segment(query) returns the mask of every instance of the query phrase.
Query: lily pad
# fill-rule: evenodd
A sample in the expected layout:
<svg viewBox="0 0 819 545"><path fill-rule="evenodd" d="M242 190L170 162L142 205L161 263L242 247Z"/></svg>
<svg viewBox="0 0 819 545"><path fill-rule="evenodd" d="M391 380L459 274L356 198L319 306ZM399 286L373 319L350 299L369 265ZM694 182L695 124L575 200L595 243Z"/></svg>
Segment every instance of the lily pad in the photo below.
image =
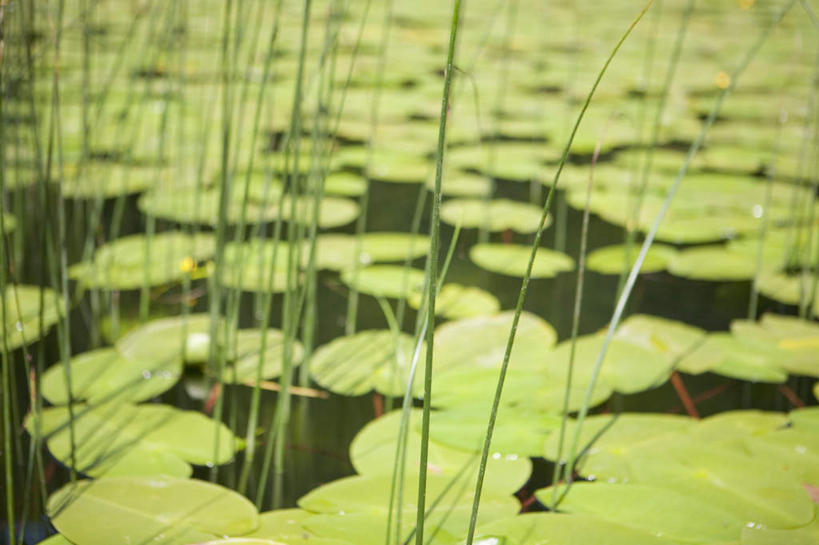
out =
<svg viewBox="0 0 819 545"><path fill-rule="evenodd" d="M87 545L110 545L114 543L150 543L179 545L210 541L222 536L241 535L254 530L258 525L257 511L250 501L236 493L217 485L195 480L167 478L110 477L91 481L83 481L65 486L49 497L47 510L53 524L71 542ZM87 523L90 519L105 521L105 525Z"/></svg>
<svg viewBox="0 0 819 545"><path fill-rule="evenodd" d="M224 255L224 276L223 281L225 285L232 288L250 292L269 292L278 293L287 290L287 266L289 246L286 242L271 240L254 239L243 243L229 243L225 246Z"/></svg>
<svg viewBox="0 0 819 545"><path fill-rule="evenodd" d="M649 315L637 314L630 316L620 324L615 334L615 339L627 341L664 356L671 362L675 362L681 357L691 351L700 343L704 341L706 334L702 329L677 321Z"/></svg>
<svg viewBox="0 0 819 545"><path fill-rule="evenodd" d="M504 455L515 454L520 456L537 457L542 455L543 445L547 436L560 427L561 417L541 411L508 407L499 407L491 445L491 452L496 452ZM482 448L487 427L489 414L486 403L478 406L464 406L436 412L431 420L430 435L436 442L455 448L467 450L478 450Z"/></svg>
<svg viewBox="0 0 819 545"><path fill-rule="evenodd" d="M619 274L627 267L631 269L640 251L640 242L635 242L630 249L629 260L626 259L626 245L615 245L599 248L589 253L587 257L586 266L590 270L604 274ZM652 244L648 251L641 267L641 273L651 273L665 270L669 262L676 254L676 250L670 246L659 244Z"/></svg>
<svg viewBox="0 0 819 545"><path fill-rule="evenodd" d="M623 393L636 393L662 384L671 374L673 361L664 354L626 340L614 338L610 343L600 369L599 379L614 390ZM590 383L593 371L604 343L604 334L595 334L579 337L576 342L573 373L573 381L585 387ZM547 363L546 371L551 378L561 384L565 384L568 377L571 348L571 341L567 340L558 345L554 350L542 356Z"/></svg>
<svg viewBox="0 0 819 545"><path fill-rule="evenodd" d="M575 483L559 506L561 511L582 514L649 534L667 538L675 543L720 543L734 541L747 522L709 502L707 497L694 497L666 488L650 485L603 483ZM543 503L549 506L553 493L552 487L536 491L536 497ZM562 494L565 487L558 487L558 495Z"/></svg>
<svg viewBox="0 0 819 545"><path fill-rule="evenodd" d="M754 277L756 269L755 259L747 255L729 252L722 246L706 246L680 251L671 260L668 265L669 272L674 275L698 280L729 281L747 280Z"/></svg>
<svg viewBox="0 0 819 545"><path fill-rule="evenodd" d="M362 293L377 296L400 299L407 298L422 290L424 282L424 272L416 269L393 265L374 265L357 269L349 269L342 272L341 278L344 283Z"/></svg>
<svg viewBox="0 0 819 545"><path fill-rule="evenodd" d="M346 395L361 395L374 389L383 394L395 396L403 395L408 382L415 348L412 337L404 333L395 334L388 330L370 330L347 336L339 337L317 349L310 360L310 371L312 376L321 386L334 392ZM422 347L419 357L413 384L413 392L417 394L423 387L425 352Z"/></svg>
<svg viewBox="0 0 819 545"><path fill-rule="evenodd" d="M321 537L356 538L356 543L383 543L386 533L392 476L355 476L340 479L315 489L300 499L297 504L303 509L324 515L312 518L305 522L305 528ZM429 474L426 489L427 505L432 509L426 520L425 526L432 533L461 537L465 536L470 517L474 490L472 479L454 479L449 476ZM513 496L484 488L481 500L480 523L513 515L519 508L519 503ZM402 540L409 535L415 525L417 489L417 478L408 475L403 486L403 496L400 502L402 517Z"/></svg>
<svg viewBox="0 0 819 545"><path fill-rule="evenodd" d="M703 342L679 361L678 366L680 370L690 374L698 374L708 371L737 379L764 382L781 383L787 379L787 372L780 364L784 355L780 349L763 339L751 338L738 338L728 333L710 333Z"/></svg>
<svg viewBox="0 0 819 545"><path fill-rule="evenodd" d="M49 288L27 285L10 285L5 288L4 303L5 307L4 312L5 319L2 343L5 349L10 351L38 340L57 322L62 314L63 305L60 296ZM42 329L40 328L41 320L42 314ZM42 309L41 306L41 292L42 294Z"/></svg>
<svg viewBox="0 0 819 545"><path fill-rule="evenodd" d="M350 446L350 459L357 472L362 475L382 476L389 478L393 475L401 417L401 410L396 410L369 423L357 434ZM478 443L456 447L449 446L434 440L429 445L427 468L429 473L452 479L458 478L466 471L466 480L471 483L478 472L479 458L476 454L483 445ZM531 471L531 462L517 451L505 451L493 448L487 467L485 486L491 490L510 494L518 490L529 478ZM421 410L413 409L409 419L405 459L405 471L407 476L417 475L420 456L421 438ZM436 423L440 413L434 412L430 418ZM488 419L488 412L483 417Z"/></svg>
<svg viewBox="0 0 819 545"><path fill-rule="evenodd" d="M39 432L46 441L50 452L63 463L71 465L73 459L77 471L90 476L110 476L121 475L152 476L163 475L186 477L192 472L189 464L206 465L222 464L231 460L237 448L237 439L225 425L194 411L182 411L166 405L150 404L137 406L118 403L98 405L74 404L73 409L74 421L71 425L69 407L54 407L43 410L38 419L36 414L31 415L26 422L26 428L32 436ZM218 432L218 451L214 443ZM72 426L73 430L74 451L72 455Z"/></svg>
<svg viewBox="0 0 819 545"><path fill-rule="evenodd" d="M379 262L394 262L414 259L427 254L429 249L429 241L427 236L407 233L379 232L369 232L356 236L335 233L319 235L316 240L316 263L319 268L341 271L352 268L357 265L367 265Z"/></svg>
<svg viewBox="0 0 819 545"><path fill-rule="evenodd" d="M496 297L489 292L473 286L464 286L453 283L446 283L442 287L436 299L435 306L436 314L454 320L479 316L497 314L500 309L500 303ZM409 299L409 305L416 309L421 308L423 297L421 293L415 293Z"/></svg>
<svg viewBox="0 0 819 545"><path fill-rule="evenodd" d="M172 361L177 359L191 364L207 362L210 345L210 318L206 313L153 320L121 337L116 343L115 348L125 358L138 361Z"/></svg>
<svg viewBox="0 0 819 545"><path fill-rule="evenodd" d="M277 378L281 373L284 366L285 354L285 341L283 332L276 329L268 329L264 335L258 329L241 329L237 331L232 352L228 356L230 362L224 371L222 380L226 382L255 382L258 375L263 379L270 379ZM295 339L291 341L290 355L292 368L299 365L303 357L303 348L300 342ZM261 360L261 353L263 340L265 344L264 356Z"/></svg>
<svg viewBox="0 0 819 545"><path fill-rule="evenodd" d="M210 258L214 253L215 241L212 235L201 233L192 237L181 232L169 231L153 235L150 240L144 235L132 235L112 241L100 247L90 261L79 263L69 268L69 275L88 287L97 288L128 290L141 288L145 284L152 286L181 281L194 270L201 262Z"/></svg>
<svg viewBox="0 0 819 545"><path fill-rule="evenodd" d="M182 361L177 358L149 360L124 358L116 349L104 348L86 352L72 358L70 363L72 400L88 400L92 402L115 399L122 401L137 402L154 397L171 388L180 378L182 371ZM59 362L47 370L41 378L41 390L44 397L54 404L67 404L69 400L65 366Z"/></svg>
<svg viewBox="0 0 819 545"><path fill-rule="evenodd" d="M503 199L486 201L479 199L453 199L445 202L441 207L441 220L451 225L460 225L464 228L473 229L484 227L493 232L509 229L519 233L533 233L538 229L542 212L541 208L532 204ZM544 225L546 228L551 222L551 217L548 217Z"/></svg>
<svg viewBox="0 0 819 545"><path fill-rule="evenodd" d="M515 277L524 277L532 249L528 246L510 244L482 243L472 247L469 252L470 259L478 266L489 271ZM532 267L531 278L551 278L562 272L574 270L575 264L573 259L564 253L544 248L539 248Z"/></svg>
<svg viewBox="0 0 819 545"><path fill-rule="evenodd" d="M577 514L569 515L554 513L528 513L514 517L500 520L479 527L476 533L476 542L490 544L504 542L519 545L669 545L669 540L594 517Z"/></svg>
<svg viewBox="0 0 819 545"><path fill-rule="evenodd" d="M490 192L491 184L491 180L483 175L463 172L452 169L448 169L445 173L442 179L442 194L457 197L482 197ZM426 187L431 191L434 189L435 181L434 175L427 178Z"/></svg>
<svg viewBox="0 0 819 545"><path fill-rule="evenodd" d="M756 340L766 340L773 344L782 351L782 357L778 363L789 373L819 377L819 324L794 317L766 313L756 322L741 320L736 320L731 323L732 334L739 339L748 339L750 343Z"/></svg>
<svg viewBox="0 0 819 545"><path fill-rule="evenodd" d="M465 369L476 368L499 370L503 361L510 330L515 312L507 311L493 316L483 316L453 321L439 326L435 333L434 365L436 381L440 373L448 372L457 368ZM523 312L518 323L515 340L510 357L510 369L544 369L544 355L555 343L557 334L549 324L534 314Z"/></svg>
<svg viewBox="0 0 819 545"><path fill-rule="evenodd" d="M320 538L306 529L303 525L314 515L310 512L297 508L290 508L259 513L259 527L251 533L245 535L242 539L253 539L270 540L276 544L299 545L313 544L318 545L345 545L351 542L336 539Z"/></svg>

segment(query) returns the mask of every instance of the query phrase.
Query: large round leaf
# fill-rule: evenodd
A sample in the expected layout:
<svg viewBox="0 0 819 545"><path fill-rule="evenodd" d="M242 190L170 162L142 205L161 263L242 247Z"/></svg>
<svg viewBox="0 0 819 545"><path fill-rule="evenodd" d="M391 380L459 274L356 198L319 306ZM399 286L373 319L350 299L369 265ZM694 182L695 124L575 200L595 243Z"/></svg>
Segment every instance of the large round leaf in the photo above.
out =
<svg viewBox="0 0 819 545"><path fill-rule="evenodd" d="M60 296L49 288L25 285L14 285L8 284L5 289L4 300L4 325L2 342L5 349L10 351L36 341L45 334L59 319L63 312L63 305Z"/></svg>
<svg viewBox="0 0 819 545"><path fill-rule="evenodd" d="M403 333L396 334L388 330L371 330L360 332L349 336L339 337L317 349L310 360L310 374L323 387L337 393L348 395L361 395L374 389L379 392L388 395L398 396L403 395L410 377L415 347L412 337ZM415 394L419 393L423 386L424 364L425 352L422 346L418 359L412 389Z"/></svg>
<svg viewBox="0 0 819 545"><path fill-rule="evenodd" d="M156 478L109 477L92 481L83 481L65 486L49 497L47 510L53 524L71 542L86 545L110 545L144 543L183 545L214 540L218 537L244 534L254 530L258 525L258 514L252 503L238 494L220 486L196 480ZM89 520L98 521L89 525Z"/></svg>
<svg viewBox="0 0 819 545"><path fill-rule="evenodd" d="M39 434L45 440L51 453L67 466L73 463L76 470L90 476L138 475L142 476L165 475L185 477L191 473L190 463L201 465L224 464L232 458L238 446L238 440L226 426L194 411L182 411L166 405L132 405L111 403L94 406L78 404L73 406L73 422L68 407L56 407L43 410L38 417L33 413L26 422L27 429L31 435Z"/></svg>
<svg viewBox="0 0 819 545"><path fill-rule="evenodd" d="M409 297L413 294L421 291L424 283L424 274L421 270L393 265L373 265L357 269L349 269L342 272L341 278L344 283L360 292L375 296L401 299Z"/></svg>
<svg viewBox="0 0 819 545"><path fill-rule="evenodd" d="M159 359L155 361L128 358L121 355L116 349L104 348L86 352L72 358L69 364L70 368L72 399L94 401L116 399L122 401L136 402L151 398L171 388L178 380L182 372L182 359L173 358ZM47 370L41 379L41 390L44 397L54 404L65 404L69 402L66 366L59 362Z"/></svg>
<svg viewBox="0 0 819 545"><path fill-rule="evenodd" d="M531 248L527 246L510 244L482 243L474 246L470 249L469 256L472 261L480 267L489 271L510 276L523 277L527 268L531 252ZM571 257L561 252L539 247L531 273L531 278L551 278L562 272L573 270L575 265Z"/></svg>
<svg viewBox="0 0 819 545"><path fill-rule="evenodd" d="M505 199L486 201L479 199L453 199L445 202L441 207L441 220L451 225L459 225L464 228L471 228L475 229L484 227L490 231L502 231L508 229L521 233L532 233L538 230L542 213L540 207L527 203L513 201ZM548 226L549 221L543 226Z"/></svg>

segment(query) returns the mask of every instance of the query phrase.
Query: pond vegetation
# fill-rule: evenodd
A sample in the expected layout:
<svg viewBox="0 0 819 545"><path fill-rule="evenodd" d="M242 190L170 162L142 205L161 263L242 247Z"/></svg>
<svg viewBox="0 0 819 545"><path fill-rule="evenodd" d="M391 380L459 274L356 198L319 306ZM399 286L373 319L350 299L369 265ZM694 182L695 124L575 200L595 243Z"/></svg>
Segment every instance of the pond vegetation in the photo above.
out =
<svg viewBox="0 0 819 545"><path fill-rule="evenodd" d="M2 543L64 545L407 545L817 545L819 533L819 16L809 0L494 1L252 0L10 0L0 3L0 308L2 312Z"/></svg>

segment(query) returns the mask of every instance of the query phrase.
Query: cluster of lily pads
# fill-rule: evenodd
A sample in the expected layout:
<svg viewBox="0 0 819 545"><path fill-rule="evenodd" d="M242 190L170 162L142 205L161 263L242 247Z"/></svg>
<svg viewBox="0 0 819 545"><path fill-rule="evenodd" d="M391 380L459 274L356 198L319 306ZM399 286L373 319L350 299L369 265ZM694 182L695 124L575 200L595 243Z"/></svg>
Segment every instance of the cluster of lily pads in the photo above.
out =
<svg viewBox="0 0 819 545"><path fill-rule="evenodd" d="M67 272L81 297L208 279L219 268L221 286L237 292L280 293L309 281L307 271L329 271L330 282L378 299L400 300L423 313L424 273L415 262L429 253L430 239L403 226L350 233L374 214L370 194L391 196L415 187L424 198L434 186L447 3L336 3L316 2L301 53L302 6L297 3L227 3L238 24L230 41L214 23L224 3L209 1L177 3L67 3L61 57L53 60L48 24L31 45L41 67L31 74L32 119L25 91L5 101L4 188L23 196L42 180L76 211L88 211L89 236ZM649 413L589 416L581 427L569 417L585 406L600 408L613 394L637 394L663 385L674 373L715 375L752 382L783 383L792 375L819 378L819 323L773 314L732 322L729 331L712 332L656 316L632 314L618 326L603 361L604 331L560 341L554 327L534 313L523 312L517 330L484 482L476 541L486 544L809 545L819 542L819 413L813 408L782 413L730 412L703 419ZM244 329L202 313L145 321L99 347L50 365L37 384L47 407L29 412L24 426L73 477L47 499L47 513L58 534L45 541L51 545L105 545L116 543L291 545L377 545L409 542L414 538L421 437L420 411L393 411L365 425L348 448L355 474L322 485L298 499L298 508L260 512L248 499L222 486L190 478L196 466L226 465L244 446L232 428L202 413L155 402L188 373L249 389L299 364L316 386L336 394L423 398L425 345L397 328L363 329L307 349L278 329ZM523 278L529 265L531 235L550 228L532 264L531 278L564 277L578 266L559 239L567 214L543 213L543 193L551 184L578 105L601 67L600 48L614 43L634 16L633 4L613 2L501 3L468 1L450 112L442 185L441 222L480 241L454 257L494 274ZM752 281L767 298L819 312L816 185L808 140L815 112L805 106L817 75L802 44L812 20L790 13L777 29L789 38L772 39L723 110L677 193L640 270L706 281ZM660 98L662 80L652 62L670 54L660 37L677 34L684 6L668 1L621 49L576 136L554 202L590 212L633 241L591 249L585 267L602 274L619 274L631 266L685 160L679 146L694 140L718 92L729 84L740 37L723 29L762 27L769 2L706 6L691 19L688 40L697 46L682 57L650 152L646 150L646 119ZM478 286L444 279L437 296L427 485L426 544L459 545L467 538L481 448L513 317L494 294ZM44 338L76 301L64 292L10 283L4 293L2 341L5 354ZM554 511L524 514L515 495L532 477L532 457L567 465L576 482L535 491L535 505ZM134 232L117 224L124 207L152 226L146 233L99 239L97 233ZM50 150L57 130L60 167L44 178L34 150ZM273 240L283 222L289 232L317 229L312 236ZM3 233L19 232L24 220L4 212ZM52 21L53 13L34 2L33 21ZM59 66L61 98L46 94ZM113 226L92 225L113 206ZM574 22L543 27L543 19ZM275 48L264 52L270 28ZM338 17L340 27L319 36ZM411 207L394 196L390 206ZM220 230L230 234L220 249Z"/></svg>

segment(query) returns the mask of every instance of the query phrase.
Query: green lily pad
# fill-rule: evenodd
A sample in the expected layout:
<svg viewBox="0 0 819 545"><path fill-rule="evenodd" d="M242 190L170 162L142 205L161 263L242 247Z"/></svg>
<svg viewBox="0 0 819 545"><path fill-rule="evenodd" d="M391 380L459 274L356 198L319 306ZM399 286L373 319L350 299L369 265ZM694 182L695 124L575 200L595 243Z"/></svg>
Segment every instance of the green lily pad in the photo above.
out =
<svg viewBox="0 0 819 545"><path fill-rule="evenodd" d="M349 269L342 272L341 277L342 281L350 287L358 291L369 295L400 299L408 298L413 294L422 290L424 283L424 272L416 269L393 265L374 265L356 269Z"/></svg>
<svg viewBox="0 0 819 545"><path fill-rule="evenodd" d="M810 294L813 293L813 274L804 275L800 274L794 275L789 275L785 273L765 271L759 276L759 292L775 301L779 301L791 305L798 305L802 299L802 293L805 292L805 300L810 303ZM814 316L819 316L819 289L817 289L814 298L812 306Z"/></svg>
<svg viewBox="0 0 819 545"><path fill-rule="evenodd" d="M489 292L473 286L464 286L453 283L445 283L436 298L435 307L436 314L452 320L467 318L478 316L497 314L500 310L500 303L496 297ZM422 306L423 294L415 293L409 297L409 305L417 310Z"/></svg>
<svg viewBox="0 0 819 545"><path fill-rule="evenodd" d="M394 262L414 259L426 255L429 250L429 240L427 236L407 233L379 232L369 232L356 236L335 233L319 235L316 240L316 263L319 268L341 271L352 268L357 265L367 265L378 262Z"/></svg>
<svg viewBox="0 0 819 545"><path fill-rule="evenodd" d="M702 329L677 321L649 315L636 314L630 316L620 324L613 338L620 340L627 341L664 356L671 362L675 362L681 357L692 350L705 339L706 334Z"/></svg>
<svg viewBox="0 0 819 545"><path fill-rule="evenodd" d="M756 262L754 258L748 255L729 252L724 246L706 246L679 251L671 260L668 265L669 272L674 275L698 280L729 281L747 280L753 278L756 270Z"/></svg>
<svg viewBox="0 0 819 545"><path fill-rule="evenodd" d="M491 445L491 452L533 457L541 456L546 437L560 427L561 417L536 410L507 407L499 407ZM486 403L478 406L463 406L436 412L431 420L430 435L436 442L455 448L467 450L479 450L483 445L488 422L489 413Z"/></svg>
<svg viewBox="0 0 819 545"><path fill-rule="evenodd" d="M810 498L795 475L772 466L771 461L763 457L745 454L742 450L711 445L704 449L701 445L683 437L682 441L668 441L663 449L654 452L638 454L632 462L634 469L630 477L635 484L652 484L672 489L689 496L707 498L709 502L743 520L749 525L758 525L776 528L791 528L807 524L814 518L813 505Z"/></svg>
<svg viewBox="0 0 819 545"><path fill-rule="evenodd" d="M819 432L819 407L805 407L793 411L789 413L788 418L792 424L797 429L801 429Z"/></svg>
<svg viewBox="0 0 819 545"><path fill-rule="evenodd" d="M259 513L259 527L251 533L245 535L243 539L254 539L271 540L277 544L298 545L314 544L319 545L345 545L351 542L335 539L320 538L306 529L303 525L314 515L309 512L298 508L290 508Z"/></svg>
<svg viewBox="0 0 819 545"><path fill-rule="evenodd" d="M635 242L630 249L629 259L626 261L626 245L615 245L599 248L589 253L587 257L586 266L590 270L604 274L620 274L626 267L631 268L636 260L640 250L640 242ZM676 250L670 246L659 244L652 244L648 251L641 267L641 273L650 273L665 270L669 262L676 254Z"/></svg>
<svg viewBox="0 0 819 545"><path fill-rule="evenodd" d="M690 374L699 374L707 371L738 379L759 382L781 383L787 379L787 371L780 365L784 353L775 346L763 339L751 338L738 338L728 333L710 333L704 341L679 361L677 369Z"/></svg>
<svg viewBox="0 0 819 545"><path fill-rule="evenodd" d="M560 504L560 510L573 514L582 514L652 535L665 537L676 543L689 543L693 544L730 542L735 539L747 522L709 502L707 497L694 497L666 488L650 485L607 483L575 483ZM550 487L536 491L536 497L543 503L549 506L554 490ZM557 487L558 496L566 487Z"/></svg>
<svg viewBox="0 0 819 545"><path fill-rule="evenodd" d="M334 392L346 395L361 395L374 389L383 394L395 396L403 395L409 379L415 348L412 337L404 333L395 334L388 330L370 330L357 333L349 336L339 337L317 349L310 360L310 371L312 376L321 386ZM416 395L423 387L425 352L422 347L413 384L413 391Z"/></svg>
<svg viewBox="0 0 819 545"><path fill-rule="evenodd" d="M354 173L341 171L329 174L324 181L324 190L326 194L350 197L358 197L366 192L367 184L366 179L362 176Z"/></svg>
<svg viewBox="0 0 819 545"><path fill-rule="evenodd" d="M266 292L279 293L287 290L287 266L289 246L286 242L270 240L254 239L243 243L227 243L224 250L224 274L223 281L225 285L231 288L251 292Z"/></svg>
<svg viewBox="0 0 819 545"><path fill-rule="evenodd" d="M210 317L203 313L154 320L129 332L118 340L115 346L120 355L130 360L143 361L172 361L178 359L188 363L202 363L207 361L210 345Z"/></svg>
<svg viewBox="0 0 819 545"><path fill-rule="evenodd" d="M60 534L55 534L48 538L39 542L38 541L38 545L74 545L63 536Z"/></svg>
<svg viewBox="0 0 819 545"><path fill-rule="evenodd" d="M468 318L450 322L439 326L435 333L434 367L437 379L440 373L448 372L457 368L465 369L476 368L499 370L503 361L514 312L507 311L496 315ZM515 340L510 356L510 369L544 369L544 352L554 345L557 335L553 328L546 322L534 314L523 312L518 323Z"/></svg>
<svg viewBox="0 0 819 545"><path fill-rule="evenodd" d="M358 476L343 478L317 488L301 498L298 502L300 508L324 515L308 519L304 524L308 530L322 537L355 538L357 543L383 543L386 531L392 478L388 476ZM436 506L427 517L425 524L427 531L455 537L465 536L470 517L474 490L473 480L463 475L455 480L449 476L429 474L426 489L427 507ZM485 522L511 516L519 510L519 503L513 496L484 488L478 521ZM409 536L415 524L417 489L417 478L408 475L404 483L401 505L402 523L402 539Z"/></svg>
<svg viewBox="0 0 819 545"><path fill-rule="evenodd" d="M532 204L503 199L486 201L479 199L453 199L445 202L441 207L441 220L453 226L460 224L462 228L473 229L484 227L493 232L509 229L519 233L532 233L538 230L542 213L541 208ZM543 227L547 227L551 222L550 216Z"/></svg>
<svg viewBox="0 0 819 545"><path fill-rule="evenodd" d="M153 235L149 243L145 235L132 235L112 241L100 247L90 261L78 263L69 268L69 275L88 287L96 288L128 290L141 288L145 283L152 286L180 281L196 269L199 263L210 258L214 253L215 241L212 235L203 233L192 236L174 230Z"/></svg>
<svg viewBox="0 0 819 545"><path fill-rule="evenodd" d="M812 545L819 542L819 516L812 522L802 527L787 529L776 529L761 527L746 527L742 529L741 536L740 545L778 545L786 543L790 545Z"/></svg>
<svg viewBox="0 0 819 545"><path fill-rule="evenodd" d="M612 415L597 415L586 418L581 429L578 449L583 449L600 433L608 427L606 431L593 443L592 447L579 464L578 469L581 475L594 479L628 481L639 468L637 464L637 455L643 452L654 452L693 427L695 423L692 419L676 415L647 413L623 413L612 423ZM557 460L559 441L558 434L552 434L546 439L544 456L551 461ZM567 423L565 436L570 444L575 435L577 426L575 420ZM560 462L565 463L569 455L567 443L565 443Z"/></svg>
<svg viewBox="0 0 819 545"><path fill-rule="evenodd" d="M819 486L819 434L812 430L800 429L782 429L764 434L760 434L747 438L744 443L748 451L756 458L767 461L772 467L795 476L800 483L806 483L812 486Z"/></svg>
<svg viewBox="0 0 819 545"><path fill-rule="evenodd" d="M664 354L625 340L614 338L610 343L600 369L599 379L614 390L623 393L636 393L662 384L671 374L673 361ZM590 383L594 367L604 344L603 333L578 337L576 343L574 359L573 382L586 386ZM553 351L543 356L547 364L547 372L552 379L563 385L567 382L571 352L571 340L560 343Z"/></svg>
<svg viewBox="0 0 819 545"><path fill-rule="evenodd" d="M553 147L546 146L540 143L500 142L493 142L478 146L472 146L454 147L449 150L446 159L450 166L464 170L470 170L479 171L491 177L505 180L522 181L538 180L544 177L545 167L543 163L549 160L553 160L559 157L559 152Z"/></svg>
<svg viewBox="0 0 819 545"><path fill-rule="evenodd" d="M333 165L338 168L346 167L359 169L363 172L369 163L368 175L371 179L384 182L407 183L423 183L435 165L431 161L418 154L396 149L374 148L371 155L366 147L350 147L340 150L333 158Z"/></svg>
<svg viewBox="0 0 819 545"><path fill-rule="evenodd" d="M258 526L258 513L250 501L224 487L196 480L165 478L110 477L91 481L81 481L76 484L68 484L49 497L47 509L53 525L71 542L87 545L110 545L114 543L154 543L168 545L179 545L208 541L224 536L246 534ZM90 519L105 521L105 525L87 523Z"/></svg>
<svg viewBox="0 0 819 545"><path fill-rule="evenodd" d="M350 447L350 459L358 474L391 478L394 468L401 417L401 410L396 410L368 423L354 438ZM476 455L483 444L475 443L454 448L434 440L429 443L427 468L429 473L446 478L455 479L466 469L467 481L472 482L477 474L480 457ZM511 494L519 489L528 479L531 473L531 462L516 451L503 451L493 448L486 470L485 485L490 490ZM413 409L409 419L406 448L405 471L408 477L418 474L421 443L421 410ZM435 422L441 413L434 412L430 419ZM488 411L484 416L488 419Z"/></svg>
<svg viewBox="0 0 819 545"><path fill-rule="evenodd" d="M107 161L89 161L81 163L64 163L62 169L63 177L61 185L61 191L66 198L81 199L110 198L142 192L163 181L168 176L168 170L151 165L112 163Z"/></svg>
<svg viewBox="0 0 819 545"><path fill-rule="evenodd" d="M758 323L744 320L736 320L731 323L731 331L734 336L740 339L748 339L750 343L756 340L765 340L773 344L782 351L781 366L790 373L819 377L819 367L816 363L819 359L819 324L794 317L777 315L766 313L761 318Z"/></svg>
<svg viewBox="0 0 819 545"><path fill-rule="evenodd" d="M21 284L15 285L8 284L5 290L4 301L4 313L5 319L2 342L5 349L10 351L37 341L48 332L51 327L57 322L62 314L63 305L60 296L49 288ZM42 310L41 307L41 291L42 293ZM42 313L42 329L40 328L41 320Z"/></svg>
<svg viewBox="0 0 819 545"><path fill-rule="evenodd" d="M284 348L285 341L283 332L276 329L268 329L264 335L257 329L241 329L236 332L235 346L229 356L230 361L223 373L222 381L234 383L255 382L258 375L263 379L273 379L280 376L283 368L285 359ZM303 357L303 346L296 340L291 340L290 355L292 367L299 365ZM264 358L260 360L263 339L265 344Z"/></svg>
<svg viewBox="0 0 819 545"><path fill-rule="evenodd" d="M104 348L86 352L72 358L70 362L72 399L94 401L116 399L120 401L137 402L154 397L171 388L180 378L182 371L182 362L178 359L141 360L123 357L113 348ZM67 404L69 400L65 366L59 362L47 370L41 378L41 391L44 397L54 404Z"/></svg>
<svg viewBox="0 0 819 545"><path fill-rule="evenodd" d="M442 178L442 194L455 197L482 197L490 192L491 184L491 180L483 175L457 171L453 169L448 169ZM435 180L434 175L427 178L426 186L430 191L434 190Z"/></svg>
<svg viewBox="0 0 819 545"><path fill-rule="evenodd" d="M222 464L231 460L237 447L237 439L225 425L194 411L182 411L166 405L149 404L136 406L118 403L110 403L96 406L77 404L73 406L74 467L81 473L91 476L135 475L140 476L166 475L186 478L191 472L190 464L205 465ZM26 428L32 436L39 432L46 441L50 452L63 463L72 465L72 443L69 408L63 406L44 409L38 418L33 414L27 419ZM217 454L214 442L218 430L219 439Z"/></svg>
<svg viewBox="0 0 819 545"><path fill-rule="evenodd" d="M669 541L663 538L594 517L577 514L568 515L553 513L529 513L500 520L481 526L477 529L475 542L487 544L502 543L513 543L517 545L669 545Z"/></svg>
<svg viewBox="0 0 819 545"><path fill-rule="evenodd" d="M532 249L528 246L510 244L482 243L472 247L469 252L470 259L478 266L489 271L510 276L524 277ZM531 278L551 278L562 272L574 270L575 264L573 259L564 253L544 248L539 248L532 267Z"/></svg>

